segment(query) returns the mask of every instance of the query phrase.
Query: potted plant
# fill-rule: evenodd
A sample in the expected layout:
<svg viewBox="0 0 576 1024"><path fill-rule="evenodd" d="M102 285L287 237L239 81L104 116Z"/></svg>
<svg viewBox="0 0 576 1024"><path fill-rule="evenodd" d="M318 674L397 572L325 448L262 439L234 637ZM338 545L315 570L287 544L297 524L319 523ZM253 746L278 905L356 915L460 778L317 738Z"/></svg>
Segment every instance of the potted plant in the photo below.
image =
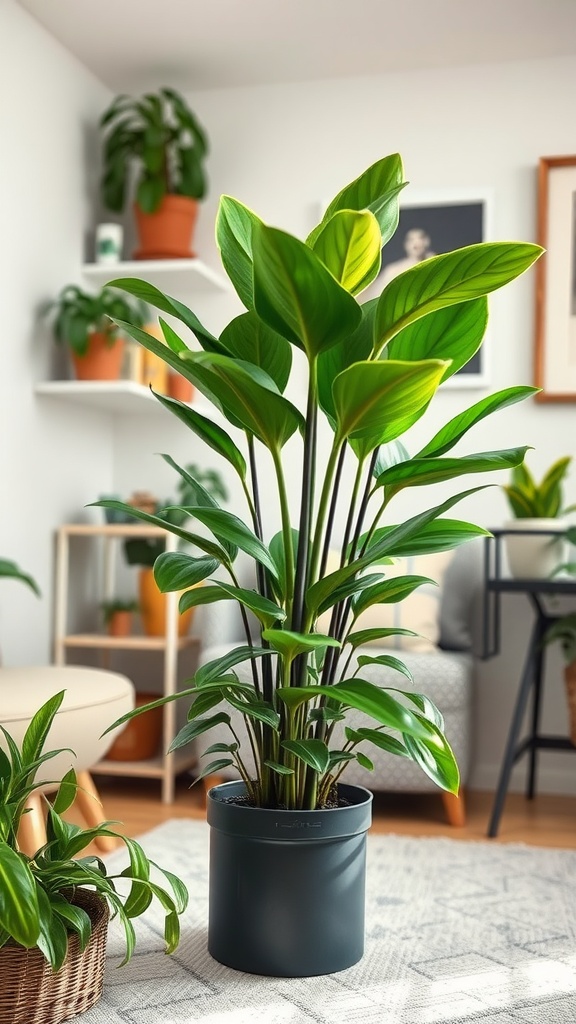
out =
<svg viewBox="0 0 576 1024"><path fill-rule="evenodd" d="M549 627L544 636L544 643L560 642L565 663L564 670L564 678L569 714L569 734L572 743L576 746L576 613L571 613L560 618Z"/></svg>
<svg viewBox="0 0 576 1024"><path fill-rule="evenodd" d="M43 751L47 735L64 697L64 690L50 698L32 718L20 748L1 725L0 764L0 873L2 880L0 900L0 1019L7 1022L24 1020L45 1021L55 1024L87 1009L99 999L102 992L108 917L110 909L123 925L126 941L125 964L134 952L135 936L132 920L143 913L156 897L164 909L164 934L167 953L178 946L180 931L179 918L187 904L187 892L181 880L151 863L138 843L113 829L114 822L104 822L98 828L83 829L66 821L63 816L74 800L78 782L72 769L62 780L53 800L47 801L47 843L29 856L20 849L17 837L29 796L43 787L35 781L38 769L59 751ZM103 861L98 856L80 855L97 836L111 836L124 843L130 856L126 868L119 874L109 874ZM163 873L167 888L151 875L152 865Z"/></svg>
<svg viewBox="0 0 576 1024"><path fill-rule="evenodd" d="M164 636L166 631L166 595L159 588L154 578L153 567L157 558L165 549L164 540L155 538L130 538L124 541L123 549L127 564L140 567L138 579L139 603L144 631L147 636ZM212 469L203 470L192 463L186 466L187 479L195 481L194 488L184 478L180 478L177 486L180 508L171 498L162 504L147 492L138 492L130 499L129 508L151 513L164 520L177 527L184 525L187 515L181 506L194 505L198 488L217 499L227 500L227 491L220 473ZM186 636L190 628L194 611L192 605L179 616L178 625L179 636ZM117 508L127 508L121 504L115 503Z"/></svg>
<svg viewBox="0 0 576 1024"><path fill-rule="evenodd" d="M129 636L132 630L132 622L133 614L139 610L139 605L137 601L133 599L114 598L101 602L100 607L103 614L104 622L109 635L117 637L124 637Z"/></svg>
<svg viewBox="0 0 576 1024"><path fill-rule="evenodd" d="M237 443L226 429L179 402L159 394L156 399L235 469L244 493L248 521L222 508L180 467L180 476L195 487L194 503L180 509L210 531L209 539L198 537L160 517L139 511L138 516L198 545L203 555L164 551L155 561L154 574L161 591L182 590L180 609L216 601L238 601L246 630L246 644L197 670L190 688L170 699L192 698L187 722L172 744L174 750L215 726L228 726L230 739L207 749L215 758L198 777L234 763L242 780L215 787L208 793L208 820L211 825L209 950L221 963L253 973L294 976L330 973L356 963L363 953L365 836L371 821L370 791L341 782L347 764L354 759L369 770L371 745L414 760L447 792L458 793L458 768L443 729L442 715L426 696L401 688L406 666L388 654L381 660L398 671L398 687L385 689L370 683L362 669L371 657L353 655L367 641L390 631L358 631L354 622L365 608L408 594L425 581L419 577L386 578L386 563L395 557L447 550L488 531L449 516L456 503L478 490L472 487L396 523L388 511L393 497L402 490L520 465L525 447L453 456L452 448L489 414L534 394L534 387L511 387L481 399L454 417L411 456L399 439L423 416L439 386L471 358L481 345L487 314L487 295L528 269L543 250L529 243L481 243L428 259L394 278L376 299L363 303L356 298L379 274L382 251L398 224L398 196L404 184L401 157L393 154L376 162L335 197L306 241L267 225L239 201L224 195L218 211L217 238L224 267L246 309L215 338L185 306L139 280L114 282L192 328L203 351L192 351L162 319L166 345L125 324L131 336L181 371L246 439ZM342 744L333 742L335 726L351 707L366 714L366 727L346 730ZM256 768L248 771L235 726L241 714ZM254 565L254 584L243 585L237 561L239 551ZM303 396L301 406L286 396L294 348L299 356L290 394ZM326 572L328 550L338 544L339 568ZM328 632L318 631L318 618L327 609L332 613Z"/></svg>
<svg viewBox="0 0 576 1024"><path fill-rule="evenodd" d="M124 349L124 338L113 318L120 319L127 318L142 327L146 318L146 308L142 303L125 296L106 286L93 295L74 285L67 285L61 291L57 298L45 306L44 312L54 315L53 330L55 340L69 347L76 378L80 380L114 380L119 378L122 364Z"/></svg>
<svg viewBox="0 0 576 1024"><path fill-rule="evenodd" d="M538 483L530 469L524 464L512 469L510 483L502 488L515 519L504 524L507 559L512 575L517 578L538 578L550 576L563 560L565 531L567 527L562 517L575 509L575 505L563 508L563 484L571 463L571 457L567 456L556 460Z"/></svg>
<svg viewBox="0 0 576 1024"><path fill-rule="evenodd" d="M208 150L208 140L205 132L181 95L173 89L161 88L155 93L149 93L137 98L119 95L101 116L101 127L104 133L103 168L101 183L102 202L107 209L114 212L122 212L126 204L130 175L135 170L135 201L134 208L139 239L139 247L133 257L139 259L177 258L193 256L191 244L198 211L198 202L205 196L207 185L204 163Z"/></svg>

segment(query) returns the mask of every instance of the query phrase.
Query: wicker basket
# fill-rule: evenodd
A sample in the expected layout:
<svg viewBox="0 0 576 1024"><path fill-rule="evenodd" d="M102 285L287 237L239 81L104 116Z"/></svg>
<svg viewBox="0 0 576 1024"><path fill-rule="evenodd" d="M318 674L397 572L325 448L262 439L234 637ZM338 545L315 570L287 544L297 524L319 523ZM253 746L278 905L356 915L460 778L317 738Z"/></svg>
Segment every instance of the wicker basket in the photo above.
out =
<svg viewBox="0 0 576 1024"><path fill-rule="evenodd" d="M10 943L0 948L0 1024L57 1024L87 1010L97 1002L102 993L109 911L107 902L93 891L77 888L73 902L88 912L94 929L85 950L81 953L78 936L71 932L67 959L56 975L38 948L27 949Z"/></svg>
<svg viewBox="0 0 576 1024"><path fill-rule="evenodd" d="M569 713L569 733L572 744L576 747L576 661L565 666L564 673L566 693Z"/></svg>

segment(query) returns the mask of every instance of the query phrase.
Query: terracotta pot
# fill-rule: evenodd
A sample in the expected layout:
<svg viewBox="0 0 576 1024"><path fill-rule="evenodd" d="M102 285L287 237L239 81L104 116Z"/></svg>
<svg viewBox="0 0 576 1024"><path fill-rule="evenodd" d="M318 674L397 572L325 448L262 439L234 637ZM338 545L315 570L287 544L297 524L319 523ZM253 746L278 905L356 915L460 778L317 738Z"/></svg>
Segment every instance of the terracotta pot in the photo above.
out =
<svg viewBox="0 0 576 1024"><path fill-rule="evenodd" d="M198 201L182 195L166 195L155 213L144 213L138 205L134 203L134 209L138 236L139 246L133 255L134 259L148 259L192 258L196 255L191 248L199 207Z"/></svg>
<svg viewBox="0 0 576 1024"><path fill-rule="evenodd" d="M167 595L160 591L155 581L152 567L140 569L139 578L139 603L144 633L148 636L164 636L166 631L166 621ZM195 608L191 608L182 615L178 615L178 637L187 636Z"/></svg>
<svg viewBox="0 0 576 1024"><path fill-rule="evenodd" d="M80 380L119 380L124 351L124 338L115 337L111 344L109 336L98 332L93 332L89 337L88 349L85 355L81 356L71 350L71 356L76 378Z"/></svg>
<svg viewBox="0 0 576 1024"><path fill-rule="evenodd" d="M135 761L146 760L155 756L160 748L162 739L163 712L162 708L155 708L129 721L117 737L105 756L108 760L121 761ZM135 708L140 707L161 697L161 694L137 693L135 699Z"/></svg>
<svg viewBox="0 0 576 1024"><path fill-rule="evenodd" d="M185 403L191 403L194 395L194 387L190 381L177 372L169 371L168 376L168 396Z"/></svg>
<svg viewBox="0 0 576 1024"><path fill-rule="evenodd" d="M130 635L132 630L132 612L125 610L118 610L113 613L107 625L108 635L116 637L125 637Z"/></svg>

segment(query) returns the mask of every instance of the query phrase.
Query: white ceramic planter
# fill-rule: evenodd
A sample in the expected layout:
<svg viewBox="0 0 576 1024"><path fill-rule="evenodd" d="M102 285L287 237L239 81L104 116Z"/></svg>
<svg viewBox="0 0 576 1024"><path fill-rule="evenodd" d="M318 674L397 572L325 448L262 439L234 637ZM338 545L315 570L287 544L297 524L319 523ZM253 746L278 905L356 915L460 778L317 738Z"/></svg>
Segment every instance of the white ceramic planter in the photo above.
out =
<svg viewBox="0 0 576 1024"><path fill-rule="evenodd" d="M567 525L561 520L553 518L513 519L505 523L503 529L510 532L505 535L505 548L510 574L516 578L548 578L564 560L565 541L563 536L555 536L555 534L563 534ZM529 534L515 531L531 531Z"/></svg>

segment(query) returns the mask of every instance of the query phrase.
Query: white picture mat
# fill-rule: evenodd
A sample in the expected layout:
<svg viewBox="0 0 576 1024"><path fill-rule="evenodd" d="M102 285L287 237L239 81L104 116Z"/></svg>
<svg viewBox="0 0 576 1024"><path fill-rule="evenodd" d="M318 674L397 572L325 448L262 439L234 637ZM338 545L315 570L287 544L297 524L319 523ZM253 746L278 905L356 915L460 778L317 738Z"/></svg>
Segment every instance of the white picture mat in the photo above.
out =
<svg viewBox="0 0 576 1024"><path fill-rule="evenodd" d="M576 187L576 166L550 168L548 180L548 225L546 242L543 332L544 336L543 384L545 392L552 394L576 393L576 318L572 305L575 225L574 218Z"/></svg>

